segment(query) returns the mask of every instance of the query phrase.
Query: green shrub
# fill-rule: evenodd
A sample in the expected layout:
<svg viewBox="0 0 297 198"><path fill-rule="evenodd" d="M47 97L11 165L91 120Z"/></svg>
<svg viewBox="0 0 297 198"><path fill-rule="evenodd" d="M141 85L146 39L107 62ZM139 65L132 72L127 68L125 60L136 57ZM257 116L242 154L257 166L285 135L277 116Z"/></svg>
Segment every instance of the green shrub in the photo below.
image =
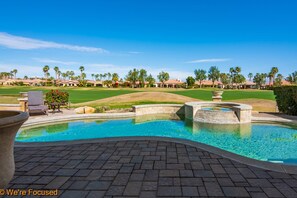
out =
<svg viewBox="0 0 297 198"><path fill-rule="evenodd" d="M291 115L297 115L297 86L284 86L280 87L275 87L274 89L274 93L276 96L276 100L278 107L279 111L286 114Z"/></svg>
<svg viewBox="0 0 297 198"><path fill-rule="evenodd" d="M97 110L94 112L99 113L104 113L105 111L109 111L111 108L108 106L102 106L94 108Z"/></svg>
<svg viewBox="0 0 297 198"><path fill-rule="evenodd" d="M54 103L67 104L69 100L69 96L68 92L65 92L57 90L51 90L51 91L46 93L46 100L48 104Z"/></svg>

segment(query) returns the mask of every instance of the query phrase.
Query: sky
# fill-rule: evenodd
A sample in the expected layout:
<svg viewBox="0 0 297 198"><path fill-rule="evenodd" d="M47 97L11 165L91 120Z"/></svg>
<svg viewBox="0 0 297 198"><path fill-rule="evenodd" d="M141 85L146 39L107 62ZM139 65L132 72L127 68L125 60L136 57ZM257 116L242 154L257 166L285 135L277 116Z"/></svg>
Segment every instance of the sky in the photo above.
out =
<svg viewBox="0 0 297 198"><path fill-rule="evenodd" d="M79 74L79 66L83 65L88 78L91 78L91 74L117 72L123 79L130 69L137 68L144 68L155 77L161 71L167 71L172 79L184 79L188 76L194 76L194 69L203 69L208 70L210 66L217 66L221 72L228 72L230 67L241 66L243 74L268 72L274 66L278 67L280 72L285 76L297 70L297 1L293 0L162 0L155 1L147 0L73 0L69 1L49 0L10 0L8 1L0 1L0 71L10 71L16 68L18 77L29 76L43 76L42 67L47 64L51 67L50 74L55 77L53 67L58 66L62 72L72 70Z"/></svg>

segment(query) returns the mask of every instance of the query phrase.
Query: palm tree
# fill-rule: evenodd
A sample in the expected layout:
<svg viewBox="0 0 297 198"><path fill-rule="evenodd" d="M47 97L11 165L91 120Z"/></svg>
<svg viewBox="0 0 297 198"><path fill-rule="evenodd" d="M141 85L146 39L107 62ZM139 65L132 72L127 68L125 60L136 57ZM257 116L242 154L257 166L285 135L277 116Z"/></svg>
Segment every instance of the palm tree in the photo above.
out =
<svg viewBox="0 0 297 198"><path fill-rule="evenodd" d="M232 67L229 69L229 74L230 72L232 79L233 77L234 72L235 74L235 69L236 68Z"/></svg>
<svg viewBox="0 0 297 198"><path fill-rule="evenodd" d="M220 76L220 80L224 86L229 84L229 78L228 74L224 73L221 73Z"/></svg>
<svg viewBox="0 0 297 198"><path fill-rule="evenodd" d="M237 74L234 79L234 80L236 84L236 88L238 88L238 84L241 84L245 82L246 81L245 77L241 74Z"/></svg>
<svg viewBox="0 0 297 198"><path fill-rule="evenodd" d="M279 71L277 67L272 67L270 72L268 74L269 80L269 84L271 87L274 83L275 76L278 72Z"/></svg>
<svg viewBox="0 0 297 198"><path fill-rule="evenodd" d="M67 76L69 81L70 79L70 71L66 71L66 78Z"/></svg>
<svg viewBox="0 0 297 198"><path fill-rule="evenodd" d="M48 80L48 77L50 77L50 73L48 71L46 74Z"/></svg>
<svg viewBox="0 0 297 198"><path fill-rule="evenodd" d="M70 79L74 79L75 74L74 71L69 71L69 77Z"/></svg>
<svg viewBox="0 0 297 198"><path fill-rule="evenodd" d="M84 66L80 66L79 69L81 73L81 77L82 79L82 74L85 69Z"/></svg>
<svg viewBox="0 0 297 198"><path fill-rule="evenodd" d="M65 81L68 75L67 74L67 73L62 73L62 76Z"/></svg>
<svg viewBox="0 0 297 198"><path fill-rule="evenodd" d="M58 72L58 79L60 79L62 71L61 73L60 69Z"/></svg>
<svg viewBox="0 0 297 198"><path fill-rule="evenodd" d="M214 87L214 82L219 80L220 76L220 72L218 68L219 67L213 66L211 67L210 68L208 74L208 79L212 81L212 87Z"/></svg>
<svg viewBox="0 0 297 198"><path fill-rule="evenodd" d="M186 82L189 87L191 87L195 84L195 80L192 76L188 76L186 79Z"/></svg>
<svg viewBox="0 0 297 198"><path fill-rule="evenodd" d="M107 75L107 80L109 81L111 78L112 74L109 72L105 75Z"/></svg>
<svg viewBox="0 0 297 198"><path fill-rule="evenodd" d="M233 83L235 83L236 87L236 89L238 88L238 84L243 83L241 82L243 78L244 78L245 81L245 78L240 74L241 70L241 67L237 66L234 68Z"/></svg>
<svg viewBox="0 0 297 198"><path fill-rule="evenodd" d="M81 78L83 81L86 77L86 73L82 73L81 76Z"/></svg>
<svg viewBox="0 0 297 198"><path fill-rule="evenodd" d="M155 83L155 80L151 74L147 76L145 80L147 81L150 87Z"/></svg>
<svg viewBox="0 0 297 198"><path fill-rule="evenodd" d="M230 77L230 85L229 85L230 87L232 83L232 89L233 87L235 73L236 71L234 67L232 67L229 69Z"/></svg>
<svg viewBox="0 0 297 198"><path fill-rule="evenodd" d="M80 66L79 69L81 72L81 73L85 70L84 66Z"/></svg>
<svg viewBox="0 0 297 198"><path fill-rule="evenodd" d="M18 71L17 69L13 69L12 71L14 75L15 80L16 79L16 75Z"/></svg>
<svg viewBox="0 0 297 198"><path fill-rule="evenodd" d="M113 73L112 76L112 80L115 84L119 79L119 75L117 73Z"/></svg>
<svg viewBox="0 0 297 198"><path fill-rule="evenodd" d="M237 66L235 67L235 71L238 75L241 71L241 67Z"/></svg>
<svg viewBox="0 0 297 198"><path fill-rule="evenodd" d="M256 83L257 87L259 88L264 85L265 87L267 75L268 74L264 73L259 74L261 73L256 73L256 74L253 79L253 82Z"/></svg>
<svg viewBox="0 0 297 198"><path fill-rule="evenodd" d="M249 81L252 81L253 75L254 74L250 73L248 75Z"/></svg>
<svg viewBox="0 0 297 198"><path fill-rule="evenodd" d="M139 79L139 69L138 71L135 67L134 69L129 71L126 77L126 80L131 82L133 86L134 89L136 87L136 83Z"/></svg>
<svg viewBox="0 0 297 198"><path fill-rule="evenodd" d="M107 76L107 73L103 73L105 74L102 74L102 76L104 80L104 82Z"/></svg>
<svg viewBox="0 0 297 198"><path fill-rule="evenodd" d="M206 80L207 76L206 75L206 70L200 69L197 70L197 68L194 72L195 76L195 80L199 81L200 87L201 89L202 85L202 81L205 80Z"/></svg>
<svg viewBox="0 0 297 198"><path fill-rule="evenodd" d="M95 80L97 81L100 75L99 74L95 74Z"/></svg>
<svg viewBox="0 0 297 198"><path fill-rule="evenodd" d="M287 79L290 83L295 84L297 84L297 71L294 72L287 77Z"/></svg>
<svg viewBox="0 0 297 198"><path fill-rule="evenodd" d="M10 78L12 79L14 76L14 72L12 70L10 73Z"/></svg>
<svg viewBox="0 0 297 198"><path fill-rule="evenodd" d="M43 71L45 75L47 81L49 75L48 70L49 72L50 67L47 65L46 64L43 68Z"/></svg>
<svg viewBox="0 0 297 198"><path fill-rule="evenodd" d="M281 86L282 85L282 81L284 77L283 76L282 74L277 74L277 77L275 79L275 85L277 86Z"/></svg>
<svg viewBox="0 0 297 198"><path fill-rule="evenodd" d="M54 69L56 76L56 81L58 78L59 67L57 66L55 66Z"/></svg>
<svg viewBox="0 0 297 198"><path fill-rule="evenodd" d="M161 71L157 77L162 84L162 87L164 87L164 85L165 81L169 80L169 73L162 71Z"/></svg>
<svg viewBox="0 0 297 198"><path fill-rule="evenodd" d="M92 73L91 75L93 80L94 80L94 78L95 74Z"/></svg>
<svg viewBox="0 0 297 198"><path fill-rule="evenodd" d="M139 81L141 82L141 86L144 87L145 83L145 80L147 76L147 71L144 69L140 69L139 74Z"/></svg>

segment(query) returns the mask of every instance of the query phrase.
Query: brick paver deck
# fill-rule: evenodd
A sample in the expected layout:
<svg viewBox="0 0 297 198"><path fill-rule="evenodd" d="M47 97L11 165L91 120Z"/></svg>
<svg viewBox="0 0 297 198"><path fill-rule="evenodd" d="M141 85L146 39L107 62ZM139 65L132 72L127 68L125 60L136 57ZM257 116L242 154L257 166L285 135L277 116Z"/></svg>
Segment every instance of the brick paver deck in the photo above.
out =
<svg viewBox="0 0 297 198"><path fill-rule="evenodd" d="M297 197L297 175L292 175L264 170L245 165L196 148L177 143L161 141L140 141L119 141L104 143L94 143L59 146L33 147L15 147L16 169L15 177L11 182L9 188L34 189L59 189L59 197L97 197L196 197L277 197Z"/></svg>

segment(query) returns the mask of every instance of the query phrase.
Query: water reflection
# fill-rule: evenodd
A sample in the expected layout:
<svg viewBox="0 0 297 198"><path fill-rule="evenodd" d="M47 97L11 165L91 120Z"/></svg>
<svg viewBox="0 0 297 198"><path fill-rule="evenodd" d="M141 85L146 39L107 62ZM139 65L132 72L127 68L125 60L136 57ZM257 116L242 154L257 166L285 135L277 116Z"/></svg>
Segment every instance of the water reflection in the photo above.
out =
<svg viewBox="0 0 297 198"><path fill-rule="evenodd" d="M57 133L61 133L69 129L69 123L60 123L62 124L49 125L45 126L41 126L33 128L24 129L20 131L20 132L17 136L17 140L24 140L29 139L33 137L37 137L42 136L46 133L51 134Z"/></svg>
<svg viewBox="0 0 297 198"><path fill-rule="evenodd" d="M16 139L20 141L23 140L29 139L33 136L37 136L35 137L41 136L43 135L44 129L46 127L35 127L37 128L33 128L21 130L21 132L17 135Z"/></svg>
<svg viewBox="0 0 297 198"><path fill-rule="evenodd" d="M152 115L148 114L150 115L145 115L137 116L133 119L133 123L135 124L139 124L143 123L148 122L159 120L181 120L181 117L179 115L175 114L160 114Z"/></svg>
<svg viewBox="0 0 297 198"><path fill-rule="evenodd" d="M45 127L45 132L50 133L58 133L68 130L69 126L68 123L61 123L63 124L49 125Z"/></svg>
<svg viewBox="0 0 297 198"><path fill-rule="evenodd" d="M187 130L194 134L197 134L201 132L202 131L219 134L222 133L222 134L227 133L237 135L242 138L246 138L251 136L252 126L252 124L251 123L243 124L222 124L204 123L190 120L186 119L185 122L185 126Z"/></svg>

